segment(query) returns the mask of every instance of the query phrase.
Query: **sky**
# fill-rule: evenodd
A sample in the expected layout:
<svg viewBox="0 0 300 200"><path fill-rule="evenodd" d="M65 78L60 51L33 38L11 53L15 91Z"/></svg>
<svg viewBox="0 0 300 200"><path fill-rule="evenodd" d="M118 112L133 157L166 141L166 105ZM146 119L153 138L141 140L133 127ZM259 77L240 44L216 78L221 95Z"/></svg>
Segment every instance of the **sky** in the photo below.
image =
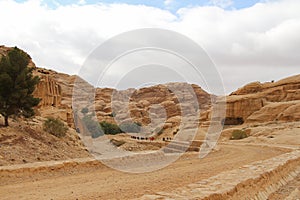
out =
<svg viewBox="0 0 300 200"><path fill-rule="evenodd" d="M105 41L125 32L143 28L159 28L174 31L188 37L202 47L213 62L223 81L226 93L229 93L248 83L256 81L264 82L283 78L300 73L300 0L146 0L105 0L101 1L89 0L68 0L64 1L46 0L0 0L0 17L2 22L0 32L0 45L11 46L17 46L29 53L38 67L43 67L70 74L78 74L85 61L91 53ZM209 93L219 93L219 88L211 86ZM123 89L127 87L134 87L134 83L123 83ZM113 79L118 71L111 71L111 76L107 79ZM148 77L155 76L150 70L147 74Z"/></svg>

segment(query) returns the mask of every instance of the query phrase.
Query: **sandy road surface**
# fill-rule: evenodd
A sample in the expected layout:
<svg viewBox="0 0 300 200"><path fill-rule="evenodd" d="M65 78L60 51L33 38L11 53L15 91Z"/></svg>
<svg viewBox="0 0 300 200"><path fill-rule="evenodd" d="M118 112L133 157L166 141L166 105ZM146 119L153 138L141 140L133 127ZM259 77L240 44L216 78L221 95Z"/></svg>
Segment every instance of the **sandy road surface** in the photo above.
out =
<svg viewBox="0 0 300 200"><path fill-rule="evenodd" d="M133 174L121 172L106 167L102 167L97 169L83 170L77 168L75 173L69 175L63 174L59 174L54 177L48 177L46 173L42 177L37 174L35 174L21 182L16 182L12 177L12 180L8 179L1 181L0 192L2 200L25 199L80 199L130 199L139 197L145 194L151 194L160 191L166 191L189 184L214 175L226 170L230 170L258 160L263 160L287 152L287 150L272 148L253 146L244 146L222 145L220 151L213 152L203 159L199 159L197 154L187 154L183 156L177 161L171 165L163 169L149 173L137 174Z"/></svg>

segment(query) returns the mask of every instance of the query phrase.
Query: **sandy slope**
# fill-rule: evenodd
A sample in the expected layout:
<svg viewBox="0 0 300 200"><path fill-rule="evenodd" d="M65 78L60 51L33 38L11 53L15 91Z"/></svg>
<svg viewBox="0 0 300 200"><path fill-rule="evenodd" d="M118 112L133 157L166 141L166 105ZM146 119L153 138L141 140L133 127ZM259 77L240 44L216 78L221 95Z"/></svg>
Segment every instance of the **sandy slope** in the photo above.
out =
<svg viewBox="0 0 300 200"><path fill-rule="evenodd" d="M252 162L259 160L267 159L287 151L282 149L255 146L221 145L221 150L212 153L207 157L203 159L198 159L197 154L187 154L182 157L176 162L165 168L154 172L141 174L132 174L116 171L106 167L92 168L89 170L77 168L73 174L67 175L62 172L54 176L45 174L42 176L37 173L32 174L28 177L24 177L22 182L18 181L14 178L2 180L0 188L1 199L94 199L130 199L139 197L146 193L150 194L159 191L166 191L192 183L217 174L223 171L233 169Z"/></svg>
<svg viewBox="0 0 300 200"><path fill-rule="evenodd" d="M12 165L25 163L29 163L41 161L48 161L72 159L73 158L87 157L88 153L85 151L83 146L78 138L76 131L70 128L66 136L62 138L58 138L46 132L42 128L42 124L45 118L37 117L33 119L21 121L21 119L17 120L10 119L10 127L1 127L2 121L3 120L0 115L0 166Z"/></svg>

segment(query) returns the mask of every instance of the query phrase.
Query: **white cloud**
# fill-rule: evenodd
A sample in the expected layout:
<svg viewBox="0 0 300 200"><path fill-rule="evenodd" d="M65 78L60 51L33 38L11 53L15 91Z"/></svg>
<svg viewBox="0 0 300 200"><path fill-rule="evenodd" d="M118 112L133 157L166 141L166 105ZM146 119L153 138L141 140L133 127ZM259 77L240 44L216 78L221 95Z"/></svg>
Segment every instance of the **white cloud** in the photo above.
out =
<svg viewBox="0 0 300 200"><path fill-rule="evenodd" d="M2 19L0 35L0 43L9 46L18 46L26 50L31 55L38 66L43 66L67 73L76 73L90 52L105 40L122 32L139 28L152 27L170 29L181 33L196 41L203 47L214 61L222 74L228 92L250 81L260 80L265 81L281 78L292 74L299 73L300 61L299 53L300 31L300 0L279 0L256 4L252 7L240 10L225 10L216 6L185 8L178 10L177 16L166 10L138 5L110 4L59 6L56 10L42 5L40 1L32 0L22 3L17 3L11 0L0 0L0 18ZM226 1L218 1L225 5Z"/></svg>
<svg viewBox="0 0 300 200"><path fill-rule="evenodd" d="M85 0L79 0L78 3L79 5L83 5L87 3L86 2Z"/></svg>
<svg viewBox="0 0 300 200"><path fill-rule="evenodd" d="M18 46L28 51L39 66L45 66L53 68L57 70L72 73L76 73L88 54L104 40L123 32L143 27L154 27L167 24L176 18L167 11L145 6L132 6L124 4L103 5L105 4L76 6L59 6L57 9L53 10L41 5L39 1L29 1L25 3L16 3L11 0L0 1L0 19L6 19L1 28L0 37L1 43L10 46Z"/></svg>
<svg viewBox="0 0 300 200"><path fill-rule="evenodd" d="M226 8L232 5L233 5L233 0L210 0L210 4L211 4L215 6L221 7L222 8Z"/></svg>
<svg viewBox="0 0 300 200"><path fill-rule="evenodd" d="M171 5L174 1L175 0L165 0L164 3L165 6L167 6Z"/></svg>

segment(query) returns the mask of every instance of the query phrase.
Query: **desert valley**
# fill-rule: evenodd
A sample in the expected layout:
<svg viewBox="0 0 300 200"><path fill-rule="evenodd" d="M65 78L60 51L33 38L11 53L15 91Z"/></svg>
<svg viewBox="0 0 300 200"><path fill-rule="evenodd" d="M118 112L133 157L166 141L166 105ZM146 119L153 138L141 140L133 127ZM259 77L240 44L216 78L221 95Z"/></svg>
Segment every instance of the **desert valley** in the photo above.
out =
<svg viewBox="0 0 300 200"><path fill-rule="evenodd" d="M158 199L203 199L207 200L222 199L263 199L276 200L280 199L295 200L300 199L300 74L265 83L253 82L241 87L224 98L208 93L196 84L174 82L135 89L133 88L122 91L110 88L94 88L82 79L84 87L93 88L94 102L89 106L79 103L76 111L72 101L75 81L80 77L38 67L31 61L28 67L34 68L32 73L40 78L33 95L41 100L35 110L35 114L32 118L16 117L10 118L8 128L3 125L4 118L0 116L0 199L6 200L15 199L139 199L147 200ZM83 121L93 118L98 122L107 124L114 128L117 123L116 118L122 124L128 124L129 115L135 126L128 131L122 131L112 134L112 128L105 133L106 141L116 150L130 153L130 156L117 156L109 158L103 163L97 157L97 147L86 146L87 142L101 140L103 133L96 135L85 134L91 129ZM67 128L67 133L63 136L48 133L43 124L49 117L60 120ZM224 126L222 131L213 147L206 133L213 123ZM169 87L182 91L188 86L193 89L197 102L188 94L183 93L181 97L192 101L183 105ZM112 104L112 97L115 93L130 98L128 111L124 109L119 101ZM223 103L226 110L222 119L213 118L213 107ZM182 113L197 113L197 120L182 120ZM157 169L154 167L169 159L171 160L179 154L183 154L168 165ZM144 135L139 135L140 130L152 123L156 125ZM7 55L11 48L0 46L0 58ZM207 147L212 147L205 158L199 158L199 152ZM196 131L195 137L185 137L185 134ZM154 123L154 119L164 119L162 123ZM123 171L117 170L124 166L128 167ZM199 110L194 104L199 104ZM115 169L109 166L116 165Z"/></svg>

